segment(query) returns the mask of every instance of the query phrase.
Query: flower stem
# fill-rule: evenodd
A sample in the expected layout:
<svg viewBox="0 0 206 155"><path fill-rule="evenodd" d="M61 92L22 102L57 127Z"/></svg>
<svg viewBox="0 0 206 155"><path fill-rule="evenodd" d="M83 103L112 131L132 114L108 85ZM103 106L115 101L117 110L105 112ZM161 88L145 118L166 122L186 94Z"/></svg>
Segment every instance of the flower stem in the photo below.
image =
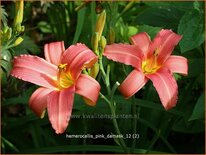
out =
<svg viewBox="0 0 206 155"><path fill-rule="evenodd" d="M115 108L114 108L112 103L110 103L112 102L108 100L107 97L105 97L100 91L100 94L101 98L105 100L108 104L110 108L112 116L112 120L117 134L120 135L121 135L121 133L117 123L116 118ZM125 143L123 139L122 138L118 139L120 140L120 144L122 148L123 148L126 153L128 153L126 144Z"/></svg>
<svg viewBox="0 0 206 155"><path fill-rule="evenodd" d="M116 90L120 85L118 81L114 84L114 85L111 91L111 99L110 97L111 101L113 101L113 97Z"/></svg>
<svg viewBox="0 0 206 155"><path fill-rule="evenodd" d="M137 110L135 102L135 98L133 95L132 100L132 107L133 121L132 126L133 124L133 134L136 134L137 130L137 111L135 110ZM129 153L134 153L134 151L136 144L136 138L134 138L133 140L132 138L132 143L131 152Z"/></svg>
<svg viewBox="0 0 206 155"><path fill-rule="evenodd" d="M106 86L107 92L109 96L111 94L110 83L109 79L110 67L107 68L107 75L104 69L102 61L102 57L99 57L99 64L100 70L102 74L103 78L102 78Z"/></svg>
<svg viewBox="0 0 206 155"><path fill-rule="evenodd" d="M118 126L116 118L116 114L115 109L116 109L115 102L113 99L113 96L115 92L119 85L118 81L113 87L111 90L110 81L110 67L108 64L107 68L107 72L105 72L102 60L102 55L103 54L99 55L99 67L102 74L102 78L104 83L105 83L107 91L107 93L109 97L109 99L106 97L100 92L100 94L101 98L105 100L108 104L110 108L112 116L112 120L117 134L120 135L121 135L121 133ZM119 143L123 149L125 153L128 153L127 147L125 143L123 138L120 138L119 141L121 143ZM103 53L103 49L100 49L100 53Z"/></svg>

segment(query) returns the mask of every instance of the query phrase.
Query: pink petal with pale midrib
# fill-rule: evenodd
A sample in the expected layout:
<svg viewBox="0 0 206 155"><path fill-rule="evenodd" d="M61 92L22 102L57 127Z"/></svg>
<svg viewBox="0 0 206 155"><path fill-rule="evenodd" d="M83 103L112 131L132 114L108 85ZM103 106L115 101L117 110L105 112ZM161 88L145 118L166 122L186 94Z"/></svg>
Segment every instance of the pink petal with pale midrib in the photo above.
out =
<svg viewBox="0 0 206 155"><path fill-rule="evenodd" d="M82 96L91 101L90 103L89 101L90 105L95 105L97 101L99 95L100 89L101 88L98 82L93 78L87 75L83 74L82 73L76 82L76 93Z"/></svg>
<svg viewBox="0 0 206 155"><path fill-rule="evenodd" d="M137 70L133 70L122 83L119 88L120 92L124 95L124 97L128 98L132 96L144 86L148 80L143 73Z"/></svg>
<svg viewBox="0 0 206 155"><path fill-rule="evenodd" d="M67 68L71 73L74 79L78 78L81 72L84 67L90 67L94 65L98 59L98 58L88 47L83 44L78 43L78 44L70 46L65 52L63 56L62 63L66 63L68 64L68 68Z"/></svg>
<svg viewBox="0 0 206 155"><path fill-rule="evenodd" d="M171 73L168 69L164 68L160 68L156 73L152 74L148 74L146 75L153 83L153 84L157 91L161 101L165 109L168 110L175 106L177 102L178 87L176 82Z"/></svg>
<svg viewBox="0 0 206 155"><path fill-rule="evenodd" d="M159 64L162 64L171 54L175 47L178 43L181 40L182 36L177 34L170 30L166 30L162 29L156 36L152 42L151 43L148 50L147 57L149 57L153 56L153 55L156 50L159 51L155 54L158 55L157 60Z"/></svg>
<svg viewBox="0 0 206 155"><path fill-rule="evenodd" d="M26 55L22 55L18 57L16 57L14 58L13 67L10 74L15 77L23 80L29 82L33 83L40 86L48 88L55 89L56 85L55 81L57 73L57 67L49 63L43 59L36 56Z"/></svg>
<svg viewBox="0 0 206 155"><path fill-rule="evenodd" d="M151 43L150 44L148 50L147 57L149 57L153 55L154 51L158 48L160 48L160 47L163 43L168 37L173 32L170 30L166 30L162 29L155 37Z"/></svg>
<svg viewBox="0 0 206 155"><path fill-rule="evenodd" d="M171 54L175 47L179 42L181 39L183 37L177 34L172 32L164 41L163 39L163 43L159 49L159 54L157 60L160 64L161 64L167 60L167 59Z"/></svg>
<svg viewBox="0 0 206 155"><path fill-rule="evenodd" d="M73 104L74 97L74 93L75 89L74 86L72 86L68 88L60 91L54 91L52 92L48 95L47 104L48 102L47 107L50 123L51 122L53 128L57 134L59 134L63 133L66 129L71 116Z"/></svg>
<svg viewBox="0 0 206 155"><path fill-rule="evenodd" d="M45 44L44 49L45 59L49 62L53 64L58 66L61 62L61 59L64 51L65 51L64 43L63 41L61 42L54 42L47 44Z"/></svg>
<svg viewBox="0 0 206 155"><path fill-rule="evenodd" d="M39 88L34 92L30 98L29 103L30 108L33 110L35 114L37 114L40 118L42 114L45 109L46 109L47 105L47 98L48 94L52 92L52 90L50 89L45 88L41 87L42 88Z"/></svg>
<svg viewBox="0 0 206 155"><path fill-rule="evenodd" d="M141 58L143 57L143 53L142 53L141 49L134 45L120 44L113 44L111 45L107 45L104 51L103 55L107 57L107 58L112 60L115 61L129 65L130 65L138 69L140 68L141 64Z"/></svg>
<svg viewBox="0 0 206 155"><path fill-rule="evenodd" d="M164 64L165 67L169 69L172 73L179 73L185 75L189 74L188 73L188 61L185 57L179 56L175 56L173 55L169 57Z"/></svg>
<svg viewBox="0 0 206 155"><path fill-rule="evenodd" d="M141 49L145 56L146 57L150 43L151 42L150 38L146 32L141 32L143 33L139 33L135 35L130 38L132 43L133 44L137 46Z"/></svg>

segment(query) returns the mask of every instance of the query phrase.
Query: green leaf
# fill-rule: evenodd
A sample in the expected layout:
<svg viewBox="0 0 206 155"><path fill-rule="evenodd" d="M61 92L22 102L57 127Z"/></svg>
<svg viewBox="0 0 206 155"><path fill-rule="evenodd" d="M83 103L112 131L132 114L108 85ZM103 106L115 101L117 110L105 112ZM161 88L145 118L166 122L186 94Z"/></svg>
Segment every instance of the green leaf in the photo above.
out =
<svg viewBox="0 0 206 155"><path fill-rule="evenodd" d="M11 62L9 62L3 59L2 61L1 59L1 66L6 72L10 72L10 71L12 67Z"/></svg>
<svg viewBox="0 0 206 155"><path fill-rule="evenodd" d="M5 105L21 104L28 104L28 101L29 97L27 96L19 96L17 97L9 98L5 100Z"/></svg>
<svg viewBox="0 0 206 155"><path fill-rule="evenodd" d="M152 109L159 110L157 111L162 111L166 112L165 110L161 104L159 104L149 101L141 99L135 99L135 104L141 107ZM124 109L126 108L125 105L131 105L131 100L127 100L122 97L123 96L115 95L114 97L117 102L118 103L122 103L120 104L124 105ZM181 116L185 115L183 113L175 109L172 109L168 111L167 112L175 115Z"/></svg>
<svg viewBox="0 0 206 155"><path fill-rule="evenodd" d="M192 10L194 11L186 12L184 15L181 19L178 28L178 34L184 35L181 41L180 42L180 48L182 53L183 53L198 47L199 46L204 42L204 17L202 13L196 10Z"/></svg>
<svg viewBox="0 0 206 155"><path fill-rule="evenodd" d="M128 26L128 32L127 36L128 38L136 34L137 34L138 30L137 27L132 26Z"/></svg>
<svg viewBox="0 0 206 155"><path fill-rule="evenodd" d="M9 50L3 50L1 54L2 59L6 61L10 62L12 58L12 56Z"/></svg>
<svg viewBox="0 0 206 155"><path fill-rule="evenodd" d="M8 106L8 105L23 104L27 104L29 103L29 99L32 94L36 88L36 86L32 86L30 87L26 90L22 92L22 94L16 97L7 98L2 100L3 105Z"/></svg>
<svg viewBox="0 0 206 155"><path fill-rule="evenodd" d="M78 11L77 23L77 26L75 34L73 41L73 44L75 44L79 39L83 26L85 17L86 9L87 8L84 8Z"/></svg>
<svg viewBox="0 0 206 155"><path fill-rule="evenodd" d="M85 109L86 105L82 99L81 98L83 97L79 96L81 95L75 94L74 98L74 102L73 109L77 110L81 110Z"/></svg>
<svg viewBox="0 0 206 155"><path fill-rule="evenodd" d="M204 12L204 5L205 7L203 0L202 2L200 1L196 1L194 2L193 3L193 8L198 11L200 12Z"/></svg>
<svg viewBox="0 0 206 155"><path fill-rule="evenodd" d="M138 121L146 126L147 126L153 130L156 134L157 135L159 135L158 139L159 137L167 146L171 151L171 152L176 153L176 152L169 142L167 140L163 135L159 134L159 130L151 123L148 121L141 118L139 118Z"/></svg>
<svg viewBox="0 0 206 155"><path fill-rule="evenodd" d="M151 7L165 8L168 9L175 9L185 11L189 10L193 8L193 3L191 2L177 1L179 2L171 1L166 2L162 1L153 1L155 2L150 1L146 1L143 3L147 3L145 4Z"/></svg>
<svg viewBox="0 0 206 155"><path fill-rule="evenodd" d="M30 122L35 121L37 120L41 122L48 121L45 119L40 119L35 115L33 114L35 113L31 113L31 114L25 116L27 117L13 118L2 118L2 122L6 122L7 123L7 127L6 125L3 131L6 132L8 130L14 129L16 128L21 129L21 128L25 129L26 126L27 128L28 123L32 123Z"/></svg>
<svg viewBox="0 0 206 155"><path fill-rule="evenodd" d="M30 130L32 138L34 145L35 148L39 148L44 145L42 140L42 136L41 133L43 132L41 127L39 125L38 126L36 122L32 123L30 125Z"/></svg>
<svg viewBox="0 0 206 155"><path fill-rule="evenodd" d="M0 74L1 82L2 88L6 88L5 87L7 84L7 77L6 73L2 71L2 69L1 67Z"/></svg>
<svg viewBox="0 0 206 155"><path fill-rule="evenodd" d="M145 107L153 109L160 111L166 112L176 115L181 116L185 115L183 113L175 109L174 108L168 111L165 110L161 104L159 104L149 101L140 99L136 99L136 103L138 106Z"/></svg>
<svg viewBox="0 0 206 155"><path fill-rule="evenodd" d="M190 133L199 133L204 131L204 125L205 127L204 121L194 121L188 122L188 118L186 121L183 117L182 119L176 120L172 128L172 130L177 131L175 132Z"/></svg>
<svg viewBox="0 0 206 155"><path fill-rule="evenodd" d="M5 27L6 24L7 26L7 19L8 15L2 5L0 8L0 12L1 20Z"/></svg>
<svg viewBox="0 0 206 155"><path fill-rule="evenodd" d="M16 146L15 146L9 141L3 137L1 137L3 143L5 144L9 147L16 152L20 152L19 151Z"/></svg>
<svg viewBox="0 0 206 155"><path fill-rule="evenodd" d="M164 26L164 28L170 28L168 29L175 28L178 26L179 20L181 18L182 14L179 10L172 8L157 7L149 7L147 8L136 16L136 19L133 21L136 21L136 24L144 25L142 24L148 25L160 27Z"/></svg>
<svg viewBox="0 0 206 155"><path fill-rule="evenodd" d="M41 31L41 32L46 33L52 33L52 30L50 25L48 25L50 24L45 21L40 21L37 26L38 26Z"/></svg>
<svg viewBox="0 0 206 155"><path fill-rule="evenodd" d="M196 0L193 4L194 9L198 10L199 12L200 10L200 3L197 1Z"/></svg>
<svg viewBox="0 0 206 155"><path fill-rule="evenodd" d="M194 77L200 75L202 73L204 73L204 63L205 65L204 59L200 58L196 58L194 59L190 59L189 62L188 66L189 65L188 67L189 71L188 73L188 77Z"/></svg>
<svg viewBox="0 0 206 155"><path fill-rule="evenodd" d="M152 40L161 29L160 27L155 27L147 25L141 25L139 26L138 27L138 33L143 32L147 32L148 34L151 38Z"/></svg>
<svg viewBox="0 0 206 155"><path fill-rule="evenodd" d="M189 121L200 119L203 119L204 117L205 110L203 109L205 109L204 104L204 100L205 96L203 93L199 98L195 106L191 116L189 119Z"/></svg>

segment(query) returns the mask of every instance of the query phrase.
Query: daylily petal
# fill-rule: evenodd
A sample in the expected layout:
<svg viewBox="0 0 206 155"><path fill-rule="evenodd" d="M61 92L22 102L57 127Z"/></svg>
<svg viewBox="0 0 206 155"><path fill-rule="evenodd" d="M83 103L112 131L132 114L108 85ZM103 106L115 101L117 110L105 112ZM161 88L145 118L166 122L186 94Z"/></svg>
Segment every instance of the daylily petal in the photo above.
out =
<svg viewBox="0 0 206 155"><path fill-rule="evenodd" d="M49 62L58 66L61 62L61 58L64 51L65 51L64 42L62 41L60 42L55 42L47 44L45 44L44 49L45 59Z"/></svg>
<svg viewBox="0 0 206 155"><path fill-rule="evenodd" d="M138 48L138 47L134 45L124 44L113 44L111 45L107 45L104 51L103 55L107 57L107 58L112 60L115 61L126 64L126 65L130 65L134 67L139 69L141 64L141 60L140 60L143 56L142 50Z"/></svg>
<svg viewBox="0 0 206 155"><path fill-rule="evenodd" d="M78 43L78 44L70 46L64 53L63 56L62 63L66 63L68 64L68 68L67 68L71 73L73 78L75 79L79 76L81 72L84 67L91 67L95 64L98 59L98 58L88 47L83 44Z"/></svg>
<svg viewBox="0 0 206 155"><path fill-rule="evenodd" d="M155 37L151 43L150 43L148 51L147 56L148 57L152 56L155 50L161 47L161 46L164 42L173 32L170 30L166 30L162 29Z"/></svg>
<svg viewBox="0 0 206 155"><path fill-rule="evenodd" d="M47 107L49 119L51 123L53 128L57 134L59 134L63 133L66 129L68 125L72 111L74 96L75 88L76 87L72 86L70 88L64 89L60 91L54 91L49 94L47 100Z"/></svg>
<svg viewBox="0 0 206 155"><path fill-rule="evenodd" d="M178 43L181 40L182 36L177 34L173 32L166 38L162 38L165 39L161 42L163 42L160 48L159 47L159 52L157 60L160 64L164 62L171 54L175 47Z"/></svg>
<svg viewBox="0 0 206 155"><path fill-rule="evenodd" d="M133 44L139 47L143 52L146 57L148 51L148 47L149 47L151 41L150 38L146 32L141 32L143 33L139 33L135 35L130 38L132 43Z"/></svg>
<svg viewBox="0 0 206 155"><path fill-rule="evenodd" d="M175 33L170 30L164 30L164 29L159 32L151 43L149 47L148 53L147 57L149 57L153 55L155 51L155 55L158 55L157 60L159 64L162 64L171 54L174 48L178 43L181 40L182 36Z"/></svg>
<svg viewBox="0 0 206 155"><path fill-rule="evenodd" d="M76 82L76 93L86 98L85 100L87 104L91 105L92 106L96 105L97 100L99 95L100 89L101 88L98 82L93 78L87 75L83 74L81 74Z"/></svg>
<svg viewBox="0 0 206 155"><path fill-rule="evenodd" d="M119 88L120 92L127 98L131 97L132 96L144 86L148 80L143 73L137 70L133 70L122 83Z"/></svg>
<svg viewBox="0 0 206 155"><path fill-rule="evenodd" d="M162 29L156 36L152 42L151 43L149 47L148 56L149 57L154 54L154 51L156 51L156 55L158 55L158 63L161 64L170 56L174 48L178 43L182 37L182 36L175 33L170 30L166 30Z"/></svg>
<svg viewBox="0 0 206 155"><path fill-rule="evenodd" d="M54 89L55 87L55 81L57 73L57 68L55 65L51 64L45 60L36 56L26 55L22 55L18 57L16 57L14 58L13 65L13 69L12 69L10 74L15 77L38 85L41 86Z"/></svg>
<svg viewBox="0 0 206 155"><path fill-rule="evenodd" d="M188 73L188 62L186 58L181 56L175 56L173 55L171 56L165 61L164 66L169 69L172 73L179 73L185 75L189 74Z"/></svg>
<svg viewBox="0 0 206 155"><path fill-rule="evenodd" d="M176 82L171 73L168 69L164 68L160 68L156 73L152 74L148 74L146 75L153 83L153 84L157 91L159 95L161 101L165 109L168 110L175 106L177 102L178 87Z"/></svg>
<svg viewBox="0 0 206 155"><path fill-rule="evenodd" d="M41 87L42 88L39 88L34 92L30 98L29 103L30 107L34 112L36 114L40 117L43 117L44 111L46 109L47 105L47 98L48 94L52 92L53 90Z"/></svg>

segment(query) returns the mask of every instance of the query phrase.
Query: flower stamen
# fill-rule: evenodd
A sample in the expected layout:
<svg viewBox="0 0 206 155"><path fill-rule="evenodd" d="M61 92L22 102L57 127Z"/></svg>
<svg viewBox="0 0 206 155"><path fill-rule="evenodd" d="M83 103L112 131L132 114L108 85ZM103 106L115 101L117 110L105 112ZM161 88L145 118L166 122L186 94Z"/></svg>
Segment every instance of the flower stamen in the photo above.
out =
<svg viewBox="0 0 206 155"><path fill-rule="evenodd" d="M142 67L143 73L147 74L151 74L156 72L161 66L158 64L157 59L159 51L159 48L157 48L154 52L152 57L151 57L147 59L142 62Z"/></svg>
<svg viewBox="0 0 206 155"><path fill-rule="evenodd" d="M67 64L61 64L57 66L59 67L58 68L59 72L65 71L67 66Z"/></svg>
<svg viewBox="0 0 206 155"><path fill-rule="evenodd" d="M58 65L58 80L57 78L59 88L60 90L66 88L67 88L74 84L73 79L71 73L68 71L66 71L67 64L62 64Z"/></svg>

